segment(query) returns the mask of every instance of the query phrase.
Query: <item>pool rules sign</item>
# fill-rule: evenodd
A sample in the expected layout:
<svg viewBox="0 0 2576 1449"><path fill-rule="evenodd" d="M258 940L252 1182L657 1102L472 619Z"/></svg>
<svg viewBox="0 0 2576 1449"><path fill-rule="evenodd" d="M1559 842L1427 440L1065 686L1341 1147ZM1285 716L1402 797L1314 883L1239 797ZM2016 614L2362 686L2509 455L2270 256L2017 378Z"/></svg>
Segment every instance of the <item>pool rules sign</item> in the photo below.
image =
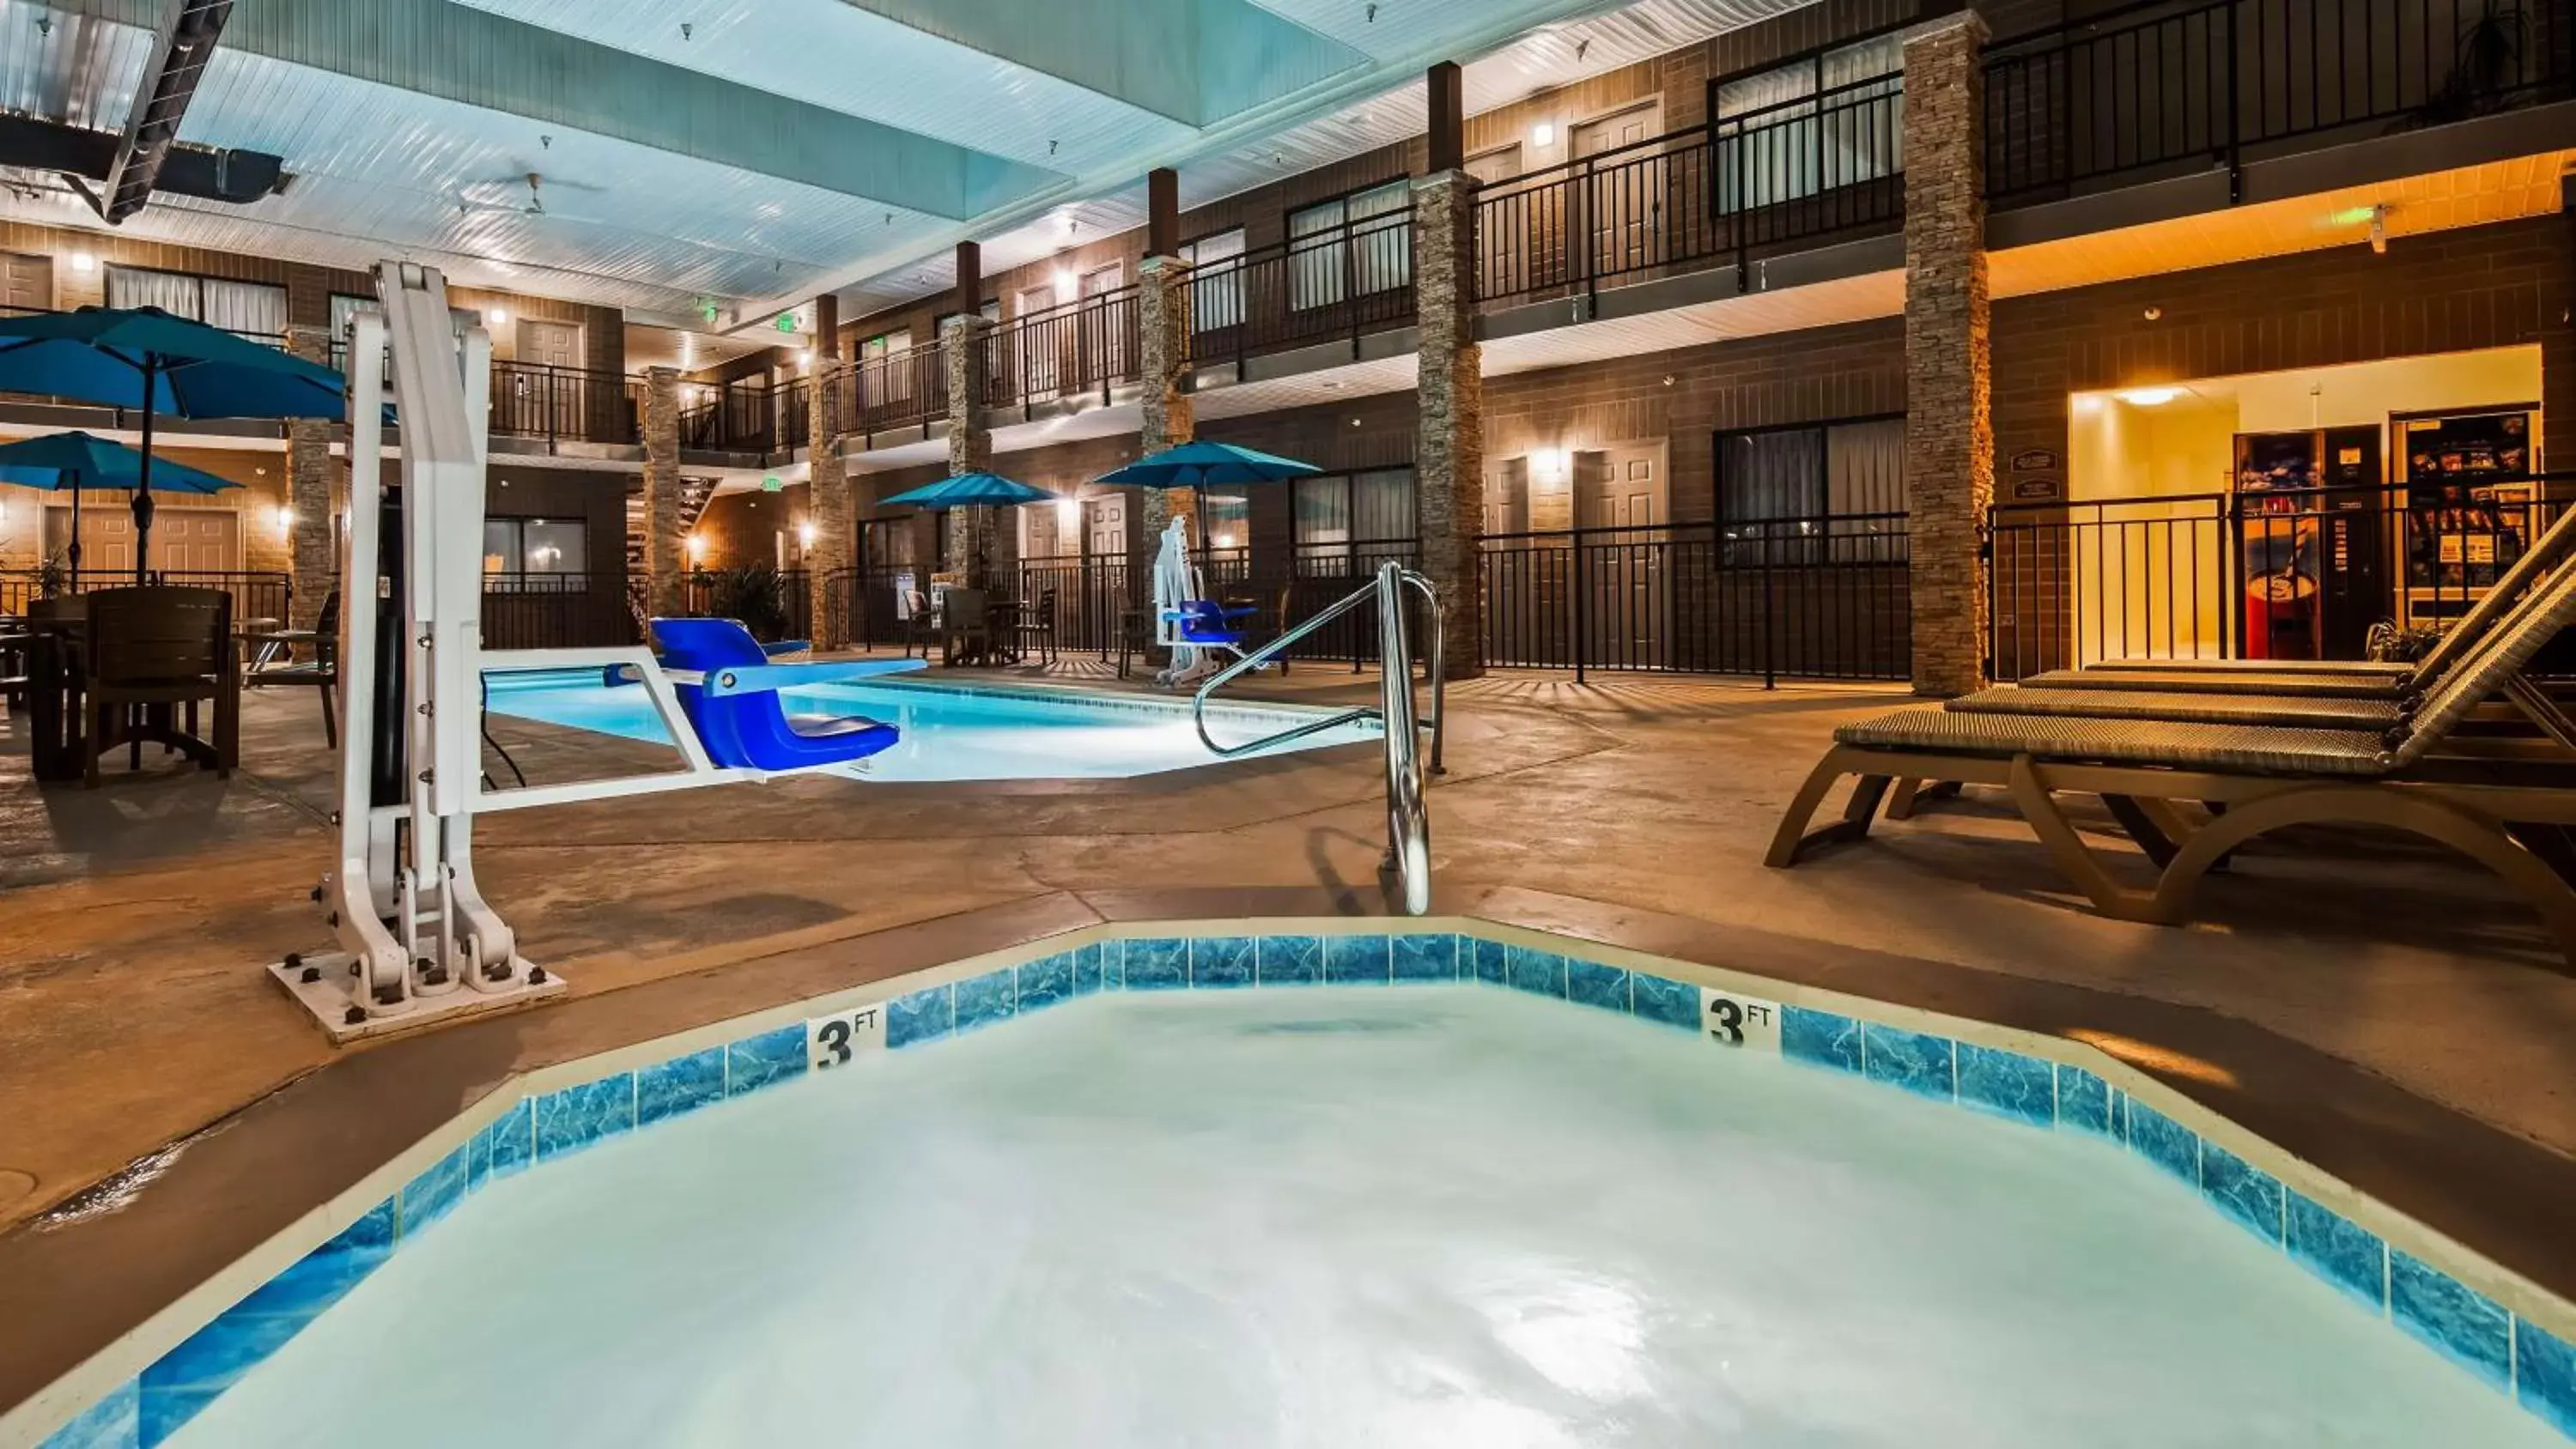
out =
<svg viewBox="0 0 2576 1449"><path fill-rule="evenodd" d="M1702 1030L1711 1041L1723 1046L1748 1049L1772 1055L1779 1054L1781 1008L1777 1002L1702 986L1700 993Z"/></svg>
<svg viewBox="0 0 2576 1449"><path fill-rule="evenodd" d="M832 1015L809 1019L806 1024L809 1066L818 1072L845 1065L861 1052L881 1050L886 1046L886 1007L880 1001Z"/></svg>

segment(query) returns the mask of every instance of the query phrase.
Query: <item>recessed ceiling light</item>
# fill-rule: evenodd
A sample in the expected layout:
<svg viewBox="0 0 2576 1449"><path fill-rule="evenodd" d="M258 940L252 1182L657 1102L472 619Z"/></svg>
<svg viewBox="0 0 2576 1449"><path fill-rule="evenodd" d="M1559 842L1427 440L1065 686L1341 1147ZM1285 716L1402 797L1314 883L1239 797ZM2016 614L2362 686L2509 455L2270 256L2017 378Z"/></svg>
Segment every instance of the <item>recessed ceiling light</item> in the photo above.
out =
<svg viewBox="0 0 2576 1449"><path fill-rule="evenodd" d="M2175 387L2149 387L2125 391L2119 394L2121 400L2132 405L2146 407L2158 406L2170 402L2181 395L2182 389Z"/></svg>

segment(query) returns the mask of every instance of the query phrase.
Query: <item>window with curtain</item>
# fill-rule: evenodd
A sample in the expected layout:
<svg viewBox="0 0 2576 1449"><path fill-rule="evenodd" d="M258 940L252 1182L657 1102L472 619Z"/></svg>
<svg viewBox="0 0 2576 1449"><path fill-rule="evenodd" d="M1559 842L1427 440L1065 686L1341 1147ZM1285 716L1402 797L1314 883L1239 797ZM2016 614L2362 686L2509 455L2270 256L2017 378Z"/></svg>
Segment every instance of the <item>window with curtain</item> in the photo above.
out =
<svg viewBox="0 0 2576 1449"><path fill-rule="evenodd" d="M1190 283L1192 332L1201 334L1233 327L1243 320L1243 275L1236 261L1244 252L1244 232L1239 228L1190 242L1181 247L1181 259L1193 267Z"/></svg>
<svg viewBox="0 0 2576 1449"><path fill-rule="evenodd" d="M1414 470L1408 467L1297 480L1293 503L1298 572L1307 575L1350 575L1365 572L1387 558L1410 558L1416 549L1417 525Z"/></svg>
<svg viewBox="0 0 2576 1449"><path fill-rule="evenodd" d="M910 331L904 330L878 334L859 343L856 354L861 368L862 392L868 401L908 401L913 394L912 369L902 365L900 359L908 355L912 347Z"/></svg>
<svg viewBox="0 0 2576 1449"><path fill-rule="evenodd" d="M1203 492L1199 499L1201 515L1200 528L1205 548L1218 551L1245 549L1249 544L1249 498L1242 492L1220 493Z"/></svg>
<svg viewBox="0 0 2576 1449"><path fill-rule="evenodd" d="M287 324L287 294L283 287L113 265L107 269L107 305L118 308L152 307L267 342L279 340Z"/></svg>
<svg viewBox="0 0 2576 1449"><path fill-rule="evenodd" d="M1718 128L1716 204L1721 213L1769 205L1897 174L1902 168L1902 36L1892 34L1860 42L1758 74L1724 82L1714 88L1718 121L1745 118L1739 126Z"/></svg>
<svg viewBox="0 0 2576 1449"><path fill-rule="evenodd" d="M581 520L487 516L484 526L484 573L495 581L486 585L504 591L560 591L571 580L546 576L585 575L587 528Z"/></svg>
<svg viewBox="0 0 2576 1449"><path fill-rule="evenodd" d="M1402 229L1391 220L1411 209L1411 182L1399 180L1290 213L1288 220L1290 256L1290 305L1303 310L1340 303L1354 286L1360 296L1404 286L1410 282L1410 248Z"/></svg>
<svg viewBox="0 0 2576 1449"><path fill-rule="evenodd" d="M328 323L332 365L344 370L347 352L351 339L349 330L354 317L361 311L378 305L375 298L362 295L334 292L328 296ZM450 307L451 332L458 337L479 323L479 314L471 309ZM383 380L386 386L392 386L389 357L383 367Z"/></svg>
<svg viewBox="0 0 2576 1449"><path fill-rule="evenodd" d="M1754 567L1770 564L1884 562L1904 559L1907 499L1903 471L1904 423L1891 418L1752 432L1719 433L1716 438L1718 519L1723 561L1727 566Z"/></svg>

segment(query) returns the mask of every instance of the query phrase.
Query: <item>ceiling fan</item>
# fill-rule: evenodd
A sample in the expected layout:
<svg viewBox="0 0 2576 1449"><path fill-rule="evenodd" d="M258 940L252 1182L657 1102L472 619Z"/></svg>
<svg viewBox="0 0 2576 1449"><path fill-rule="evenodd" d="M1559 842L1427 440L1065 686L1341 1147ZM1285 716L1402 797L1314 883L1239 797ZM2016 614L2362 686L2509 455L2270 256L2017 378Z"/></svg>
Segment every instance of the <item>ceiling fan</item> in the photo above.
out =
<svg viewBox="0 0 2576 1449"><path fill-rule="evenodd" d="M507 177L488 178L467 183L457 197L460 213L478 210L509 212L532 216L548 216L543 192L549 185L561 190L597 192L605 188L548 177L532 168ZM507 194L523 186L527 192L524 198L505 201L480 200L466 193L477 191L488 193L498 188Z"/></svg>

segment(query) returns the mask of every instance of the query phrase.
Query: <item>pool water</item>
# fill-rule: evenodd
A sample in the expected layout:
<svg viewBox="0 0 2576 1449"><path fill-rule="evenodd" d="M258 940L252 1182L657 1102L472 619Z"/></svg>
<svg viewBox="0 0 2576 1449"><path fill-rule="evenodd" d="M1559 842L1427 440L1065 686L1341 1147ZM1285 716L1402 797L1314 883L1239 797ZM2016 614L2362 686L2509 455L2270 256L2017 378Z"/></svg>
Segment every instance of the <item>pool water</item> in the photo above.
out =
<svg viewBox="0 0 2576 1449"><path fill-rule="evenodd" d="M890 781L1131 777L1221 762L1198 738L1186 700L1060 689L1002 689L921 683L873 682L781 691L790 714L870 718L900 728L900 742L846 770L862 778ZM595 672L488 674L486 707L490 712L651 742L671 742L642 688L602 686ZM1317 711L1294 706L1210 705L1210 732L1223 744L1250 740L1317 717ZM1360 722L1326 731L1254 755L1307 750L1381 737L1374 723Z"/></svg>
<svg viewBox="0 0 2576 1449"><path fill-rule="evenodd" d="M180 1430L174 1445L987 1446L1958 1446L2535 1445L2557 1442L2537 1419L2337 1295L2137 1157L2089 1137L2027 1129L1517 992L1398 988L1102 996L924 1050L882 1054L625 1136L493 1186L395 1257Z"/></svg>

